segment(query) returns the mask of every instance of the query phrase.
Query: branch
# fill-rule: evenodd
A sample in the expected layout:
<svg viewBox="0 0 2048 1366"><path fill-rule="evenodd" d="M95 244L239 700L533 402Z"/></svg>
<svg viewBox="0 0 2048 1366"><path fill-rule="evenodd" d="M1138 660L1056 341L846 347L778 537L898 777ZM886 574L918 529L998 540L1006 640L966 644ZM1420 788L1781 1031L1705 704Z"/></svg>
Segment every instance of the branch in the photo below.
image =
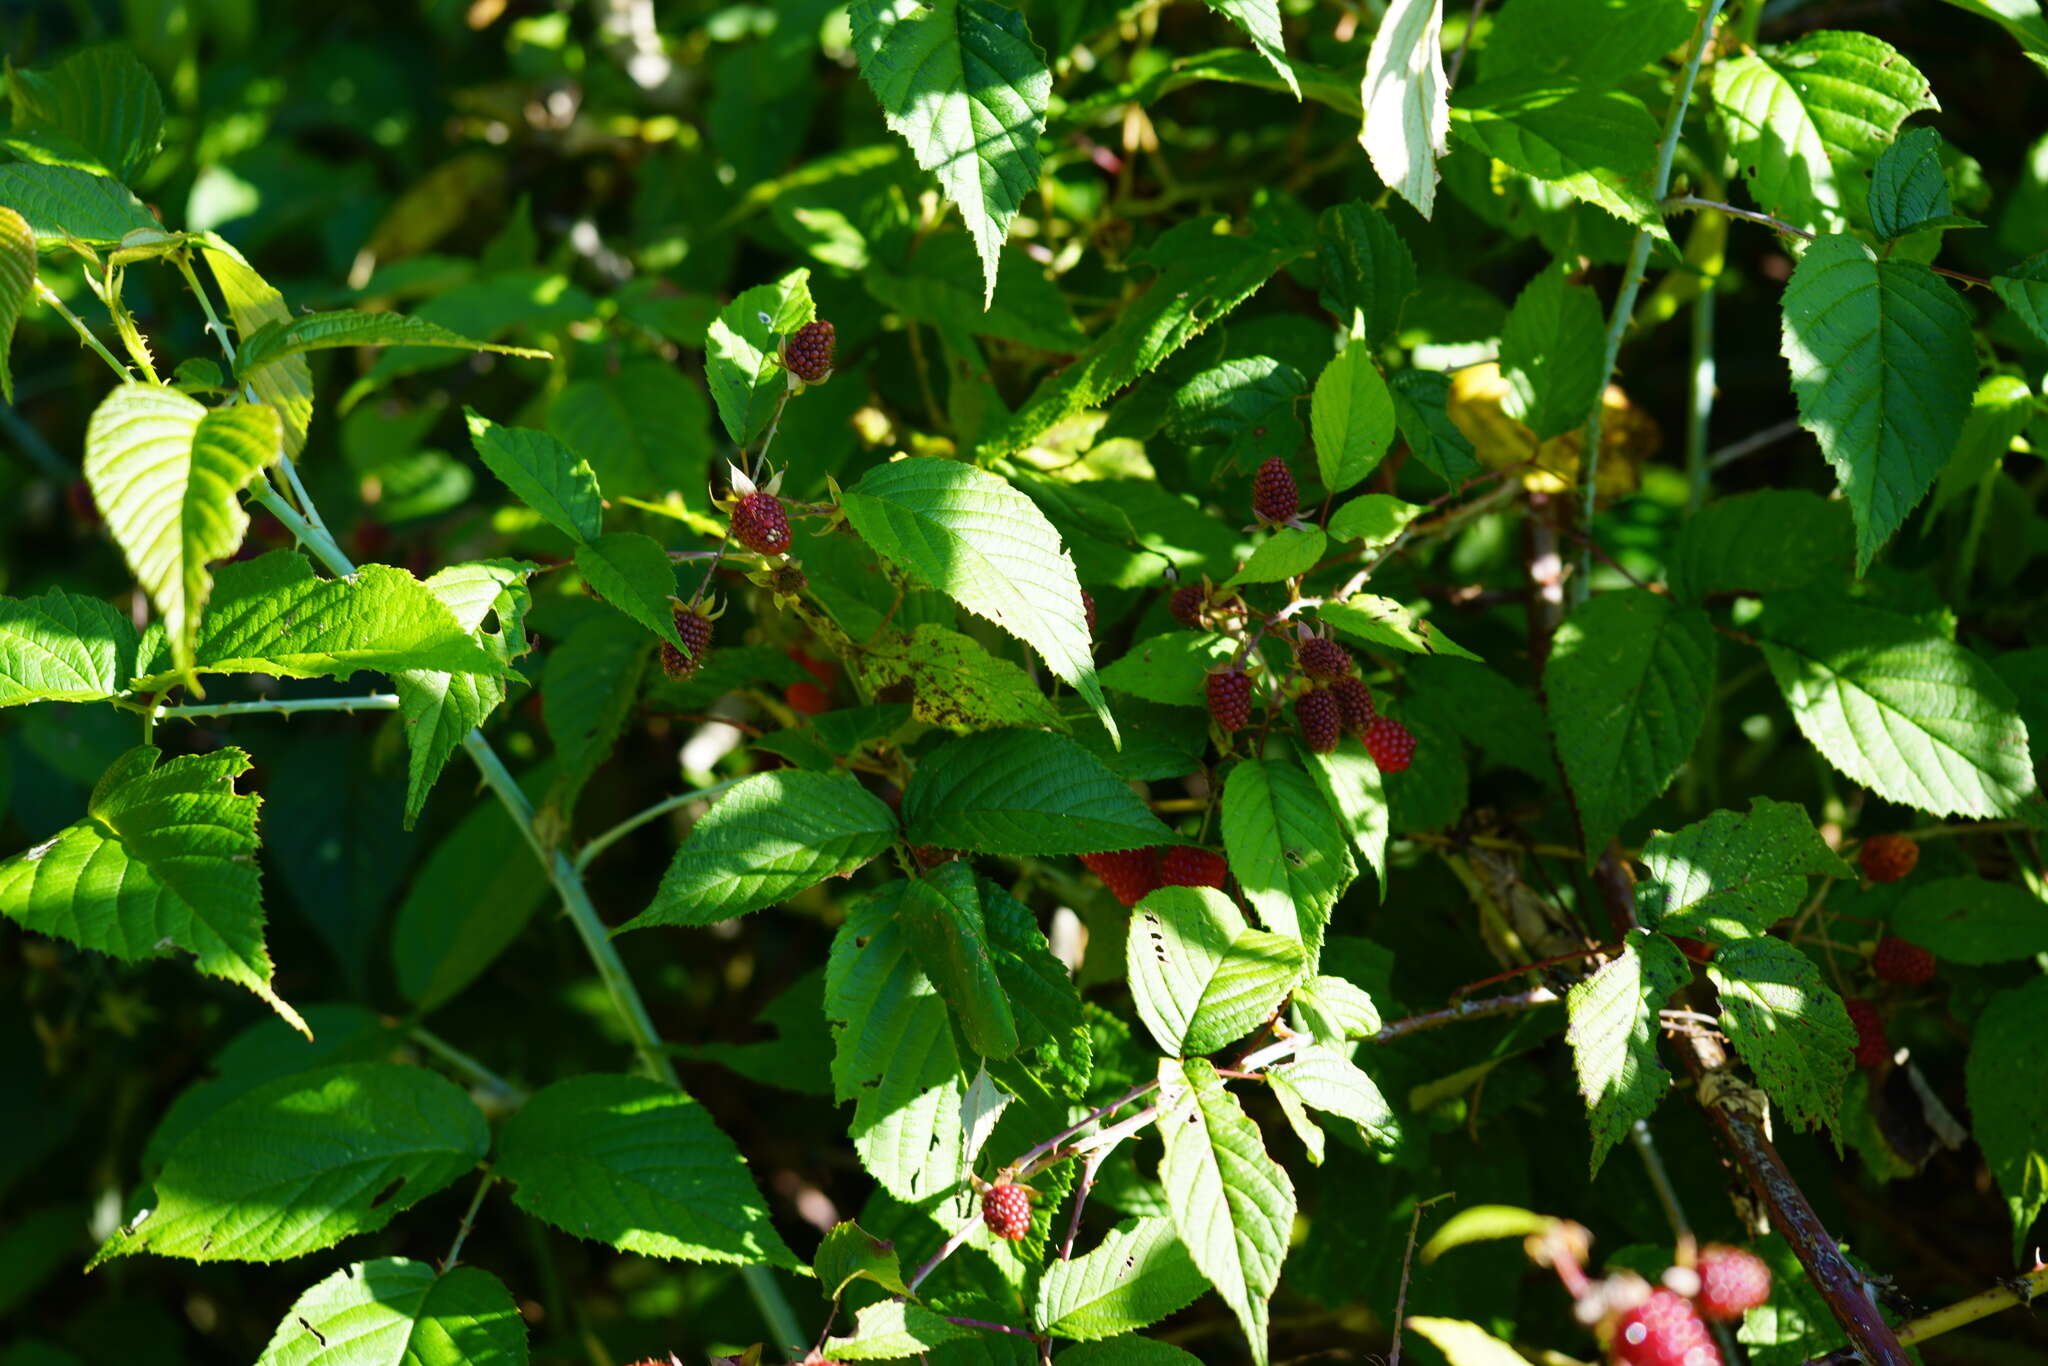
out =
<svg viewBox="0 0 2048 1366"><path fill-rule="evenodd" d="M2048 1266L2039 1266L2008 1282L1910 1321L1898 1328L1897 1337L1902 1344L1915 1344L1951 1332L2011 1307L2031 1306L2034 1301L2048 1294ZM1858 1359L1853 1348L1843 1348L1809 1361L1804 1366L1854 1366Z"/></svg>
<svg viewBox="0 0 2048 1366"><path fill-rule="evenodd" d="M153 719L195 721L200 719L255 715L288 715L311 712L380 712L397 710L401 702L395 694L370 694L366 695L283 699L270 699L218 704L185 704L160 706L154 709Z"/></svg>

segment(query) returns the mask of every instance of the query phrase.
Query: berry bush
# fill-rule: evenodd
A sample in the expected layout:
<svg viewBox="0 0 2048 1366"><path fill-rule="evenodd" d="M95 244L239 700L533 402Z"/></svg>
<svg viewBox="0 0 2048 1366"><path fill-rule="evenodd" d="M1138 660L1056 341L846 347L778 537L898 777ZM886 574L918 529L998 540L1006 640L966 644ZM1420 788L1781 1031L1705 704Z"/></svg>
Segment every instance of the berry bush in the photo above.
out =
<svg viewBox="0 0 2048 1366"><path fill-rule="evenodd" d="M2048 809L2038 785L2048 712L2048 161L2048 23L2033 0L1854 5L1828 0L780 0L777 4L82 0L0 7L0 400L0 1315L0 1366L483 1366L919 1361L945 1366L1405 1361L1417 1366L1900 1366L2048 1360L2042 1321L2012 1310L2048 1291Z"/></svg>

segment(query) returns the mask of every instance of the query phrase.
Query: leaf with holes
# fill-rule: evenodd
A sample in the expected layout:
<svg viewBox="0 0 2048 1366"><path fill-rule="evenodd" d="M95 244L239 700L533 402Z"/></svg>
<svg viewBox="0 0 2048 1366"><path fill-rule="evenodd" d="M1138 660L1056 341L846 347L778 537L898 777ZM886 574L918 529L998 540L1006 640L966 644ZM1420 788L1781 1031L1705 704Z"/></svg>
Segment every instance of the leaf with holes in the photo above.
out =
<svg viewBox="0 0 2048 1366"><path fill-rule="evenodd" d="M1858 1037L1840 997L1824 983L1819 970L1804 953L1777 938L1762 935L1723 946L1706 969L1722 1001L1721 1024L1738 1053L1792 1124L1802 1128L1824 1125L1836 1130L1842 1116L1842 1092Z"/></svg>
<svg viewBox="0 0 2048 1366"><path fill-rule="evenodd" d="M443 1272L432 1266L399 1258L385 1258L341 1268L303 1293L278 1326L256 1366L525 1366L528 1356L525 1324L507 1288L491 1274L467 1265Z"/></svg>
<svg viewBox="0 0 2048 1366"><path fill-rule="evenodd" d="M1162 1050L1174 1056L1206 1055L1246 1035L1268 1018L1301 976L1304 958L1300 941L1250 928L1229 898L1211 888L1165 887L1148 894L1131 913L1126 962L1137 1012Z"/></svg>
<svg viewBox="0 0 2048 1366"><path fill-rule="evenodd" d="M1567 996L1567 1031L1580 1091L1588 1106L1592 1135L1591 1171L1596 1176L1605 1157L1636 1120L1649 1116L1670 1086L1670 1076L1658 1057L1659 1012L1672 994L1691 980L1691 970L1683 954L1666 938L1638 929L1630 933L1624 952L1572 987Z"/></svg>
<svg viewBox="0 0 2048 1366"><path fill-rule="evenodd" d="M1186 1307L1207 1290L1209 1285L1189 1256L1170 1219L1157 1216L1127 1220L1109 1232L1095 1248L1072 1259L1053 1262L1039 1282L1033 1317L1037 1328L1054 1336L1088 1343L1143 1329Z"/></svg>
<svg viewBox="0 0 2048 1366"><path fill-rule="evenodd" d="M1642 852L1649 875L1637 885L1638 915L1643 926L1668 934L1721 943L1757 936L1798 910L1811 875L1853 879L1855 871L1828 847L1803 807L1758 796L1747 813L1721 809L1675 833L1654 834Z"/></svg>
<svg viewBox="0 0 2048 1366"><path fill-rule="evenodd" d="M1316 783L1295 762L1278 758L1241 760L1230 772L1224 787L1221 827L1230 868L1255 913L1271 931L1303 943L1311 969L1317 960L1332 907L1356 874L1345 831L1336 824Z"/></svg>

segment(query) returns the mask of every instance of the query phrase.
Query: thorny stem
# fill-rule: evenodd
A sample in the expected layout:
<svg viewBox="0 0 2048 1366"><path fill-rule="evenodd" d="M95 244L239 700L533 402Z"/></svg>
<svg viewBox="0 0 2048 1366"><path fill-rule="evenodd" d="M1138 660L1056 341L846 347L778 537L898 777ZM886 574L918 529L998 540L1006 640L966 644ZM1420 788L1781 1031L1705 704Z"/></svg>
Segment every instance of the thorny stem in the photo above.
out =
<svg viewBox="0 0 2048 1366"><path fill-rule="evenodd" d="M1085 1158L1081 1175L1077 1184L1072 1212L1059 1254L1059 1260L1070 1260L1087 1198L1096 1180L1100 1167L1115 1146L1106 1144L1090 1150Z"/></svg>
<svg viewBox="0 0 2048 1366"><path fill-rule="evenodd" d="M151 709L151 720L178 720L193 721L201 719L264 714L288 715L312 712L377 712L397 710L401 700L394 694L370 694L366 695L287 699L272 699L216 704L186 704L158 706Z"/></svg>
<svg viewBox="0 0 2048 1366"><path fill-rule="evenodd" d="M2031 1306L2034 1301L2048 1294L2048 1266L2038 1266L2024 1274L2000 1285L1912 1320L1900 1327L1896 1335L1902 1344L1917 1344L1959 1329L2011 1307ZM1854 1366L1858 1359L1853 1348L1844 1348L1807 1361L1804 1366Z"/></svg>
<svg viewBox="0 0 2048 1366"><path fill-rule="evenodd" d="M1615 370L1622 339L1633 316L1636 299L1644 279L1654 239L1646 228L1636 234L1605 337L1603 366L1586 425L1582 459L1580 525L1589 535L1594 519L1606 388ZM1702 7L1684 72L1673 95L1659 147L1652 199L1662 201L1669 192L1677 143L1702 61L1711 43L1714 26L1726 0L1708 0ZM1573 602L1582 601L1589 590L1591 558L1590 539L1581 551L1579 572L1568 586Z"/></svg>
<svg viewBox="0 0 2048 1366"><path fill-rule="evenodd" d="M34 282L37 295L67 321L85 345L98 355L123 382L133 382L135 377L126 364L121 361L95 336L87 325L72 311L41 277L37 276Z"/></svg>
<svg viewBox="0 0 2048 1366"><path fill-rule="evenodd" d="M470 1078L473 1082L494 1093L510 1108L519 1108L529 1097L528 1093L514 1085L482 1063L422 1026L415 1024L408 1031L415 1042Z"/></svg>
<svg viewBox="0 0 2048 1366"><path fill-rule="evenodd" d="M1665 210L1703 209L1716 211L1725 215L1765 226L1782 235L1813 241L1817 234L1764 213L1743 209L1723 202L1697 196L1685 195L1662 199ZM1974 288L1991 288L1991 282L1983 277L1936 265L1928 265L1934 273Z"/></svg>
<svg viewBox="0 0 2048 1366"><path fill-rule="evenodd" d="M1421 1217L1426 1208L1449 1196L1439 1195L1427 1200L1418 1200L1411 1214L1411 1223L1405 1246L1402 1269L1392 1323L1392 1341L1387 1366L1399 1366L1402 1350L1406 1300Z"/></svg>
<svg viewBox="0 0 2048 1366"><path fill-rule="evenodd" d="M472 1229L486 1194L495 1179L495 1172L487 1167L459 1226L454 1239L447 1254L440 1264L440 1271L444 1275L457 1264L461 1250Z"/></svg>
<svg viewBox="0 0 2048 1366"><path fill-rule="evenodd" d="M214 335L224 354L232 375L237 363L237 353L226 327L213 308L211 301L193 269L187 252L181 250L171 258L197 300L206 320L206 330Z"/></svg>

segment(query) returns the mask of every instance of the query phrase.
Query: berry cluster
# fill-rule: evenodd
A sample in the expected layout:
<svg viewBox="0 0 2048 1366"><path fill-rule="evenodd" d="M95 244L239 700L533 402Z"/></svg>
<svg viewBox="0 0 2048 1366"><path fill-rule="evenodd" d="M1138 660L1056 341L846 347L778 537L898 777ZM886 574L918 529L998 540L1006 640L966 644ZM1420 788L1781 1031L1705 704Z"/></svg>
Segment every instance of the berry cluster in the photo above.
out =
<svg viewBox="0 0 2048 1366"><path fill-rule="evenodd" d="M1283 458L1275 456L1266 460L1259 468L1254 478L1252 502L1254 514L1260 524L1267 525L1281 524L1293 521L1299 513L1299 494L1292 472Z"/></svg>
<svg viewBox="0 0 2048 1366"><path fill-rule="evenodd" d="M748 549L763 555L780 555L787 551L791 542L791 531L786 512L780 500L772 493L756 490L740 496L730 510L730 526L733 537Z"/></svg>
<svg viewBox="0 0 2048 1366"><path fill-rule="evenodd" d="M1207 606L1208 590L1204 584L1187 584L1175 589L1169 600L1169 611L1176 621L1191 629L1200 629L1204 626L1203 613Z"/></svg>
<svg viewBox="0 0 2048 1366"><path fill-rule="evenodd" d="M1214 722L1226 733L1235 732L1250 723L1252 678L1241 668L1233 666L1208 675L1205 684L1207 705Z"/></svg>
<svg viewBox="0 0 2048 1366"><path fill-rule="evenodd" d="M1875 948L1871 962L1873 974L1881 981L1909 985L1925 984L1935 975L1936 957L1926 948L1894 936L1887 935L1881 939Z"/></svg>
<svg viewBox="0 0 2048 1366"><path fill-rule="evenodd" d="M831 322L820 319L807 323L786 338L782 345L782 360L785 367L800 380L813 385L829 378L832 368L836 328Z"/></svg>
<svg viewBox="0 0 2048 1366"><path fill-rule="evenodd" d="M1693 1302L1667 1289L1657 1289L1643 1302L1623 1312L1615 1324L1611 1343L1615 1366L1722 1366L1722 1359L1710 1331Z"/></svg>
<svg viewBox="0 0 2048 1366"><path fill-rule="evenodd" d="M1338 702L1329 689L1319 687L1302 694L1295 702L1296 718L1303 741L1310 751L1316 753L1331 753L1337 749L1343 734L1342 718Z"/></svg>
<svg viewBox="0 0 2048 1366"><path fill-rule="evenodd" d="M1769 1299L1773 1279L1769 1267L1760 1257L1745 1250L1722 1244L1710 1244L1702 1250L1696 1268L1701 1287L1694 1300L1695 1307L1706 1318L1725 1321L1738 1321L1749 1309L1761 1306Z"/></svg>
<svg viewBox="0 0 2048 1366"><path fill-rule="evenodd" d="M680 650L664 640L660 648L662 668L669 678L679 681L687 679L696 673L710 653L713 631L711 616L695 606L679 606L673 608L673 624L686 649Z"/></svg>
<svg viewBox="0 0 2048 1366"><path fill-rule="evenodd" d="M988 1187L983 1199L983 1219L987 1226L997 1237L1009 1240L1022 1240L1029 1231L1031 1223L1031 1204L1026 1188L1004 1181Z"/></svg>
<svg viewBox="0 0 2048 1366"><path fill-rule="evenodd" d="M1772 1278L1768 1265L1749 1251L1715 1243L1703 1249L1694 1268L1672 1268L1664 1277L1665 1285L1630 1303L1611 1319L1607 1332L1613 1366L1722 1366L1722 1359L1707 1320L1734 1322L1769 1300ZM1625 1277L1615 1285L1633 1284L1638 1294L1646 1287Z"/></svg>
<svg viewBox="0 0 2048 1366"><path fill-rule="evenodd" d="M1176 846L1165 851L1149 848L1080 855L1081 862L1099 877L1121 904L1130 907L1161 886L1223 888L1229 870L1223 855L1197 846Z"/></svg>

